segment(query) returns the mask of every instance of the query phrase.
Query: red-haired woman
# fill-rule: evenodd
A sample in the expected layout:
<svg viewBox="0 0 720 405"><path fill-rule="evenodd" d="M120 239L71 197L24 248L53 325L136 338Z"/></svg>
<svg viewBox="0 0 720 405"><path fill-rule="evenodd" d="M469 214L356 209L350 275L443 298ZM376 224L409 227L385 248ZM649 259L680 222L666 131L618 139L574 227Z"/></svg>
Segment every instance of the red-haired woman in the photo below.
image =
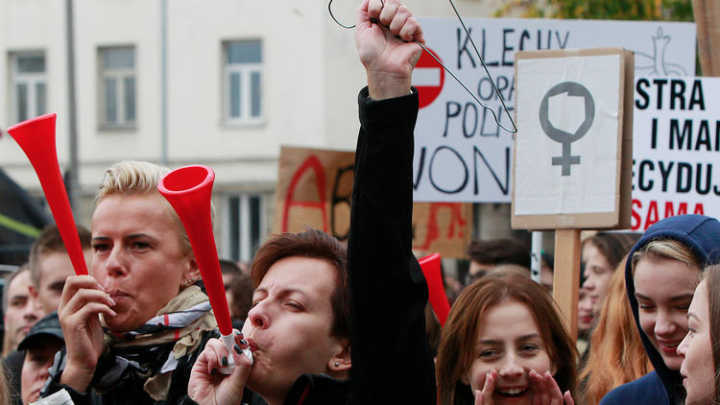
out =
<svg viewBox="0 0 720 405"><path fill-rule="evenodd" d="M437 360L438 387L441 405L484 404L573 404L572 394L576 384L576 350L557 313L551 297L543 287L527 278L512 274L491 274L466 287L453 306L443 330Z"/></svg>

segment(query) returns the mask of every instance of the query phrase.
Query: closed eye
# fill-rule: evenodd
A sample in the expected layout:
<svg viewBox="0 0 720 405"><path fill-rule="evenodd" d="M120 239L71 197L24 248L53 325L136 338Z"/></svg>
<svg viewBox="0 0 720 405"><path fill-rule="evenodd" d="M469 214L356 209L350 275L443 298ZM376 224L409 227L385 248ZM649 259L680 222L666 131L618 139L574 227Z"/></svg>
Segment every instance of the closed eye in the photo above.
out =
<svg viewBox="0 0 720 405"><path fill-rule="evenodd" d="M109 250L110 246L109 243L93 243L92 246L93 251L98 252L103 252Z"/></svg>
<svg viewBox="0 0 720 405"><path fill-rule="evenodd" d="M287 306L294 310L299 311L303 310L303 306L300 304L294 301L287 301L286 303L286 307Z"/></svg>

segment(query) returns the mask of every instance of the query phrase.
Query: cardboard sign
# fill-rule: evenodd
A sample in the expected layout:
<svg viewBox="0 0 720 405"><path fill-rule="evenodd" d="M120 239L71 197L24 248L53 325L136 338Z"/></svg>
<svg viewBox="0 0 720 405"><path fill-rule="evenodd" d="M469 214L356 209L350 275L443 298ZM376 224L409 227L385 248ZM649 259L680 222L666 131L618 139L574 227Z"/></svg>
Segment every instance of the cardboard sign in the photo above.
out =
<svg viewBox="0 0 720 405"><path fill-rule="evenodd" d="M633 57L631 53L620 49L607 48L594 50L521 52L516 55L517 101L517 120L519 129L515 145L513 204L512 227L525 229L592 228L624 227L629 223L631 162Z"/></svg>
<svg viewBox="0 0 720 405"><path fill-rule="evenodd" d="M304 148L297 148L282 146L279 162L279 176L273 233L300 232L310 228L316 228L331 234L342 241L349 237L351 195L354 176L353 172L354 152L349 152ZM415 203L413 209L413 249L423 252L438 252L444 257L465 257L472 230L472 206L468 204L440 202L442 203Z"/></svg>
<svg viewBox="0 0 720 405"><path fill-rule="evenodd" d="M465 32L455 18L420 18L427 45L437 56L489 109L483 108L424 51L413 75L413 84L419 89L421 105L415 132L414 201L483 202L511 202L510 174L512 157L513 137L498 127L491 113L498 116L505 127L511 127L509 120L494 95L492 83L487 76ZM692 75L695 69L695 25L690 23L527 19L469 19L465 20L471 36L511 112L516 99L514 68L516 51L575 49L605 47L621 47L634 51L636 56L636 72L638 76Z"/></svg>
<svg viewBox="0 0 720 405"><path fill-rule="evenodd" d="M702 214L720 218L720 166L717 161L720 154L720 115L720 78L662 78L638 77L635 86L634 148L632 217L631 228L636 231L644 231L655 222L667 217L684 214Z"/></svg>

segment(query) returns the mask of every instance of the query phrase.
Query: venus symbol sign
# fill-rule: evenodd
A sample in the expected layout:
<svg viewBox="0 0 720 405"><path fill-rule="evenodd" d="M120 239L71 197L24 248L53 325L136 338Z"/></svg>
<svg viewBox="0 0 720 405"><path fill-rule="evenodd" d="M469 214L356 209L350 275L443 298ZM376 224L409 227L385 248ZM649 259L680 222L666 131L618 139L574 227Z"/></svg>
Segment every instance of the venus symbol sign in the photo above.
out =
<svg viewBox="0 0 720 405"><path fill-rule="evenodd" d="M588 89L580 83L568 81L562 82L552 87L544 96L541 102L539 110L539 118L541 127L547 136L554 141L562 144L562 156L552 157L552 166L561 166L561 176L570 176L571 165L580 165L580 156L573 156L571 153L571 144L580 139L588 132L591 127L594 120L595 112L595 104L592 95ZM556 127L551 123L549 101L553 97L563 95L571 98L571 100L584 101L584 119L580 125L574 133L563 130Z"/></svg>

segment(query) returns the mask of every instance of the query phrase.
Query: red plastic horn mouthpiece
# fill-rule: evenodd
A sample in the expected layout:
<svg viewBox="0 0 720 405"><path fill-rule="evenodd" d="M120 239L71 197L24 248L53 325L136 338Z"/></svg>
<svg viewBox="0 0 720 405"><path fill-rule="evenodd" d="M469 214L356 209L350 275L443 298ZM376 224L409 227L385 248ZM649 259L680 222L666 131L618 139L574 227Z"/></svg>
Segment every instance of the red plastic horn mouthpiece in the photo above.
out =
<svg viewBox="0 0 720 405"><path fill-rule="evenodd" d="M210 303L212 308L221 334L226 336L232 334L232 326L212 227L211 208L211 195L215 174L211 168L203 165L193 165L176 169L165 175L158 184L158 190L166 198L178 215L186 230L203 280L208 294Z"/></svg>
<svg viewBox="0 0 720 405"><path fill-rule="evenodd" d="M56 113L50 113L18 124L8 129L8 133L14 138L29 159L37 175L74 269L77 275L87 275L88 272L76 226L59 166L56 149L55 132Z"/></svg>
<svg viewBox="0 0 720 405"><path fill-rule="evenodd" d="M445 290L442 276L441 263L441 256L437 253L421 258L419 262L428 285L429 295L429 300L434 312L438 319L441 326L445 325L450 309L450 307Z"/></svg>

